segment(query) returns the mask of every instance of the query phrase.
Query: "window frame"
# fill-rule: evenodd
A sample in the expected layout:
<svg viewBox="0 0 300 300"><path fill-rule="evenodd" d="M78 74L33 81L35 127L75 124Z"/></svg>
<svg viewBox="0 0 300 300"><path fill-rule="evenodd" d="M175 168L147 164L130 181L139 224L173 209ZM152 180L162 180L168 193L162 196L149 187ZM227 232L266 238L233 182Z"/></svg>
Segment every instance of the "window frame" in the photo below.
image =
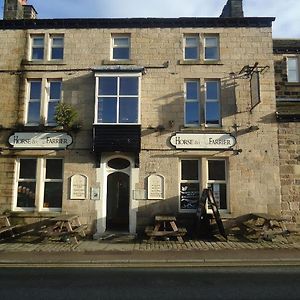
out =
<svg viewBox="0 0 300 300"><path fill-rule="evenodd" d="M204 98L204 119L205 127L222 127L222 123L221 106L221 86L220 79L205 79L204 82L205 97ZM207 112L207 103L218 103L219 113L219 117L218 124L211 124L207 123L206 110ZM208 99L207 96L207 83L210 82L217 82L217 98L213 99Z"/></svg>
<svg viewBox="0 0 300 300"><path fill-rule="evenodd" d="M39 62L40 61L44 61L45 59L45 49L46 39L46 35L42 33L38 34L30 34L29 37L30 41L29 46L30 44L29 59L31 61L35 61ZM33 57L33 49L36 48L42 48L40 47L35 47L34 44L34 38L40 38L42 37L43 39L43 48L42 46L43 52L43 57L38 59L34 58Z"/></svg>
<svg viewBox="0 0 300 300"><path fill-rule="evenodd" d="M141 119L141 75L142 75L139 71L138 73L134 72L135 73L99 73L95 74L96 81L95 88L95 102L94 121L94 125L140 125ZM134 77L138 78L138 94L139 95L133 96L138 98L138 105L137 110L138 108L137 122L135 123L120 123L119 120L119 103L120 99L118 98L124 97L124 95L120 96L119 91L119 86L118 84L117 91L117 122L113 123L107 122L108 123L100 122L98 120L98 112L99 98L101 97L98 92L99 90L99 80L103 77L118 77L116 78L127 77ZM127 96L130 97L130 95Z"/></svg>
<svg viewBox="0 0 300 300"><path fill-rule="evenodd" d="M183 56L184 61L196 61L200 59L200 38L199 34L184 34L183 39L183 43L184 47ZM196 48L197 52L197 54L195 58L186 58L186 52L187 48ZM187 39L190 38L195 38L197 43L197 45L193 47L187 45Z"/></svg>
<svg viewBox="0 0 300 300"><path fill-rule="evenodd" d="M113 61L129 61L131 58L131 35L129 34L112 34L111 37L111 55L110 59ZM114 58L114 49L121 49L119 48L124 48L128 49L128 58ZM115 39L119 39L117 38L123 38L128 40L128 45L126 46L119 46L115 45Z"/></svg>
<svg viewBox="0 0 300 300"><path fill-rule="evenodd" d="M61 182L62 186L62 192L61 199L63 203L64 173L64 158L48 157L18 157L15 162L15 180L14 199L12 209L14 211L29 211L34 212L32 211L45 212L58 212L62 211L62 207L54 207L50 208L48 207L44 207L44 200L45 182ZM34 207L18 207L18 190L19 182L35 182L35 192ZM27 159L32 159L36 160L36 175L35 180L30 180L22 178L20 181L21 160L25 160ZM49 159L53 160L56 159L62 161L61 179L46 179L46 161Z"/></svg>
<svg viewBox="0 0 300 300"><path fill-rule="evenodd" d="M49 37L49 41L48 43L49 47L49 51L48 60L51 61L62 61L64 58L64 34L50 34ZM53 49L57 49L55 48L62 48L62 57L60 58L52 58L53 50ZM62 38L62 47L57 46L53 45L53 42L54 38Z"/></svg>
<svg viewBox="0 0 300 300"><path fill-rule="evenodd" d="M219 35L215 34L204 34L203 39L203 60L206 61L216 61L220 60L220 46ZM217 56L214 58L207 58L206 55L206 49L208 49L209 48L216 48ZM207 46L207 40L208 38L212 38L216 39L216 43L217 45L213 47L211 46Z"/></svg>
<svg viewBox="0 0 300 300"><path fill-rule="evenodd" d="M45 90L46 88L45 106L45 114L44 112L45 124L47 126L55 126L57 125L56 122L49 122L49 104L52 103L57 103L56 105L62 101L62 79L59 79L49 78L47 79L46 80L46 85ZM53 82L60 82L60 98L58 99L52 99L50 98L51 92L51 83Z"/></svg>
<svg viewBox="0 0 300 300"><path fill-rule="evenodd" d="M299 58L300 56L294 55L292 56L287 56L286 59L286 64L287 78L287 82L290 83L299 83L300 81L300 60ZM296 62L296 68L291 70L289 67L289 60L295 60ZM292 72L290 71L295 72L296 76L296 80L290 80L290 75L288 75Z"/></svg>
<svg viewBox="0 0 300 300"><path fill-rule="evenodd" d="M25 118L25 125L28 126L37 126L41 123L42 113L41 115L42 110L42 106L43 90L43 82L42 78L27 78L26 85L26 101ZM29 113L30 103L36 103L39 102L40 106L39 114L40 118L39 122L33 122L29 121ZM40 98L38 99L30 99L31 87L32 89L31 84L33 82L40 82L41 84Z"/></svg>
<svg viewBox="0 0 300 300"><path fill-rule="evenodd" d="M184 126L187 127L199 127L201 123L201 95L200 88L201 84L200 79L185 79L184 82ZM186 104L188 103L198 103L198 123L196 124L191 123L187 123L187 113ZM189 83L190 82L196 82L197 84L197 99L188 99L187 96L187 83Z"/></svg>

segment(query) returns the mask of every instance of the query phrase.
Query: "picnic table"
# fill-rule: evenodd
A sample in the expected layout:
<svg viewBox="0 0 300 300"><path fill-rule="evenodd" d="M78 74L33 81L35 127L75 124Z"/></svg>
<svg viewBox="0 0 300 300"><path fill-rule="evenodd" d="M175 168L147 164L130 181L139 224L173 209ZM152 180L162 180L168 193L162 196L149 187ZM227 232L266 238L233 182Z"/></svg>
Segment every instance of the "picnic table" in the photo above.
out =
<svg viewBox="0 0 300 300"><path fill-rule="evenodd" d="M145 233L150 237L148 241L153 241L154 238L159 237L169 238L170 237L176 237L179 242L183 244L183 238L182 238L187 232L186 228L182 227L177 227L176 221L176 217L175 216L165 215L158 215L156 216L155 217L155 225L153 226L147 226L145 230Z"/></svg>
<svg viewBox="0 0 300 300"><path fill-rule="evenodd" d="M49 220L50 221L49 225L45 226L40 232L45 238L58 237L65 241L73 240L76 243L78 243L78 236L80 236L85 237L86 235L85 231L87 227L87 225L82 225L79 219L79 215L61 215L56 217Z"/></svg>
<svg viewBox="0 0 300 300"><path fill-rule="evenodd" d="M0 215L0 234L7 232L9 232L11 235L11 237L14 237L13 228L17 227L16 226L12 226L10 222L9 217L5 215Z"/></svg>

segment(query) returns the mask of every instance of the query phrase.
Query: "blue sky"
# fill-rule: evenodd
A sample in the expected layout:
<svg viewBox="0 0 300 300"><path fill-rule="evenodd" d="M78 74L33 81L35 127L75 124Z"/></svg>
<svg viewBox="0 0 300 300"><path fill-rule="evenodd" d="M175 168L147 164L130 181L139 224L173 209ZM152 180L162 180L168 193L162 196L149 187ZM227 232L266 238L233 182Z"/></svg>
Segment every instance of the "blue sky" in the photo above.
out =
<svg viewBox="0 0 300 300"><path fill-rule="evenodd" d="M28 0L28 4L33 5L38 12L38 18L42 19L47 18L118 18L145 17L218 17L227 0ZM245 16L253 17L260 16L269 16L276 17L276 21L273 24L273 37L278 38L300 38L300 0L243 0L244 4L244 12ZM3 14L3 4L4 0L0 0L1 12L1 17Z"/></svg>

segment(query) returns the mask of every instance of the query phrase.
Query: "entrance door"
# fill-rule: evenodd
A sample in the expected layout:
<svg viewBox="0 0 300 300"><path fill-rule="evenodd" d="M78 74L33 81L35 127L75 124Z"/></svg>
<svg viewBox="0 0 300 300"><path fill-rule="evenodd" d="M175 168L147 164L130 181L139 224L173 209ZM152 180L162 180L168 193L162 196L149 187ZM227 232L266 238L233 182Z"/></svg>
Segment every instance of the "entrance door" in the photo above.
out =
<svg viewBox="0 0 300 300"><path fill-rule="evenodd" d="M106 229L108 230L129 231L129 175L121 172L115 172L107 176L107 208L106 225Z"/></svg>

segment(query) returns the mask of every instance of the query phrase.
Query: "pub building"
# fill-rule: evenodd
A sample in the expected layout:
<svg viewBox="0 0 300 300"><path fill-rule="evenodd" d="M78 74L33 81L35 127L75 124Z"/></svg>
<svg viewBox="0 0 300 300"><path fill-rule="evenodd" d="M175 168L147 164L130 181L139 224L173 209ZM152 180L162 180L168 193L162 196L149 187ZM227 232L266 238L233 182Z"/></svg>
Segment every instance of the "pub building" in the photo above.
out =
<svg viewBox="0 0 300 300"><path fill-rule="evenodd" d="M109 231L137 233L153 222L155 215L172 215L188 223L194 217L199 197L204 188L211 187L222 218L230 218L254 212L281 215L279 159L278 150L272 38L272 17L245 17L241 0L228 0L220 17L208 18L72 19L36 19L33 13L27 18L19 12L34 8L20 0L5 0L4 19L0 23L1 78L0 83L2 109L0 113L1 127L0 135L1 139L0 172L1 211L30 222L66 213L79 215L82 223L88 223L91 234L98 237ZM77 113L76 125L60 128L56 122L55 110L59 103L69 104Z"/></svg>

